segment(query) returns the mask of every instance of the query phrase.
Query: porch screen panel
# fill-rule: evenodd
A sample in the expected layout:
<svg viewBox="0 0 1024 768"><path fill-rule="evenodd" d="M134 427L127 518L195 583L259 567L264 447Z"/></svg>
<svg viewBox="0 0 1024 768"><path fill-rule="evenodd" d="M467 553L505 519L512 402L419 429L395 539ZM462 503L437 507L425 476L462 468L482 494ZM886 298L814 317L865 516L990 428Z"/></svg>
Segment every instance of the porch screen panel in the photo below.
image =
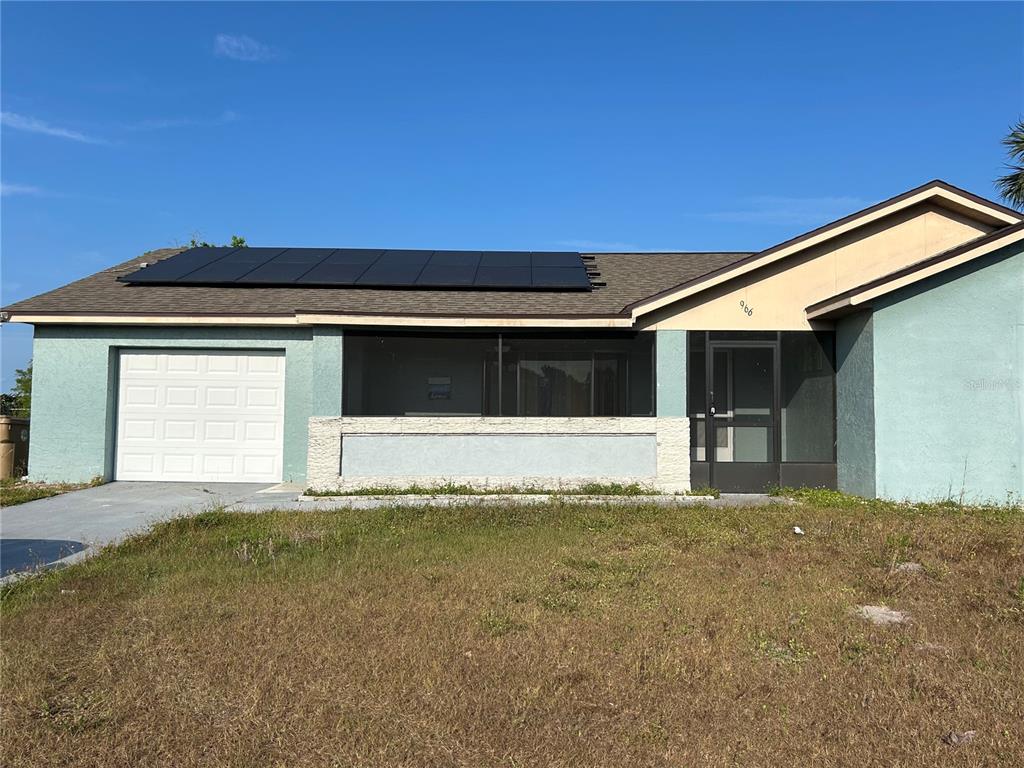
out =
<svg viewBox="0 0 1024 768"><path fill-rule="evenodd" d="M615 416L654 415L653 381L653 334L642 333L628 336L540 336L502 335L502 415L532 417Z"/></svg>
<svg viewBox="0 0 1024 768"><path fill-rule="evenodd" d="M787 462L829 463L835 461L835 394L834 337L831 333L797 332L782 332L781 337L781 399L782 461Z"/></svg>
<svg viewBox="0 0 1024 768"><path fill-rule="evenodd" d="M350 416L429 416L434 415L556 417L625 416L653 416L655 411L654 384L654 333L604 334L460 334L372 333L351 331L345 334L343 373L343 414Z"/></svg>
<svg viewBox="0 0 1024 768"><path fill-rule="evenodd" d="M357 416L482 416L496 413L498 395L487 388L497 368L497 339L491 335L454 335L450 336L346 333L343 344L344 356L343 371L344 387L343 414Z"/></svg>
<svg viewBox="0 0 1024 768"><path fill-rule="evenodd" d="M706 427L706 396L707 392L706 381L706 333L689 331L687 335L687 415L690 420L690 457L692 461L703 462L708 461Z"/></svg>

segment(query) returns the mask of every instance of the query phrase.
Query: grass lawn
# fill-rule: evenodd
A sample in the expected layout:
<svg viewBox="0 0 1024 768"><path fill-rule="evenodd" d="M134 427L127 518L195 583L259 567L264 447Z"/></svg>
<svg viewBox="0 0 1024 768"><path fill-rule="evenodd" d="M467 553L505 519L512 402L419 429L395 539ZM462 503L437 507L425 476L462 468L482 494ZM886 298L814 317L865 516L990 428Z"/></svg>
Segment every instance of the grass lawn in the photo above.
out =
<svg viewBox="0 0 1024 768"><path fill-rule="evenodd" d="M0 506L7 507L43 498L49 497L99 484L98 482L76 484L60 483L34 483L13 479L0 480Z"/></svg>
<svg viewBox="0 0 1024 768"><path fill-rule="evenodd" d="M571 500L541 507L418 509L241 515L212 512L170 523L81 564L18 583L3 593L0 711L0 763L6 766L71 765L110 766L560 766L1021 765L1024 757L1024 515L1019 508L900 507L819 494L812 504L735 509L573 505ZM876 626L850 613L861 604L881 604L910 613L908 625ZM976 730L971 743L949 746L945 734ZM893 572L894 563L920 562L923 572Z"/></svg>

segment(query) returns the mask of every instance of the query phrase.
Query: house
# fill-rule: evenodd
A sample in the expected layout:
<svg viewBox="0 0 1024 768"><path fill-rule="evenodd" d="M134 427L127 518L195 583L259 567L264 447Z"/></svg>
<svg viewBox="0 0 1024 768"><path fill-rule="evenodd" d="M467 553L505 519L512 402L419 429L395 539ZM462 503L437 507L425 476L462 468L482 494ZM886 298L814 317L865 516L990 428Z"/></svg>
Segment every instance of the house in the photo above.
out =
<svg viewBox="0 0 1024 768"><path fill-rule="evenodd" d="M708 484L729 491L754 491L773 485L826 485L869 497L992 500L1020 497L1024 483L1024 225L1022 214L937 180L757 253L602 253L474 252L285 248L166 249L149 253L3 310L4 321L34 324L34 391L29 474L43 480L290 481L322 489L455 481L481 485L567 485L593 480L648 483L670 492Z"/></svg>

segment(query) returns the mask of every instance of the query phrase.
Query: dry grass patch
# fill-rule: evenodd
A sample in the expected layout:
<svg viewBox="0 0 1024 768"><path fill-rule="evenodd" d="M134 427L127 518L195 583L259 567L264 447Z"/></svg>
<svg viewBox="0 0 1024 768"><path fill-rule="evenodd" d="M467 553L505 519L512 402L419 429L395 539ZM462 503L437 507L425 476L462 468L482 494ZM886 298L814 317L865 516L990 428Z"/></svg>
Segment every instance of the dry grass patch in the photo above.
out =
<svg viewBox="0 0 1024 768"><path fill-rule="evenodd" d="M85 488L103 484L103 480L99 477L88 483L37 483L9 478L0 480L0 507L8 507L39 499L46 498Z"/></svg>
<svg viewBox="0 0 1024 768"><path fill-rule="evenodd" d="M540 507L420 509L236 515L214 512L169 523L81 565L21 582L4 593L0 757L3 765L329 766L826 765L1018 765L1024 755L1024 518L1019 509L908 508L840 503L736 509L553 505ZM850 614L861 604L885 604L912 614L912 624L880 628ZM942 737L970 729L975 738L951 747ZM892 563L921 562L923 573L894 572Z"/></svg>

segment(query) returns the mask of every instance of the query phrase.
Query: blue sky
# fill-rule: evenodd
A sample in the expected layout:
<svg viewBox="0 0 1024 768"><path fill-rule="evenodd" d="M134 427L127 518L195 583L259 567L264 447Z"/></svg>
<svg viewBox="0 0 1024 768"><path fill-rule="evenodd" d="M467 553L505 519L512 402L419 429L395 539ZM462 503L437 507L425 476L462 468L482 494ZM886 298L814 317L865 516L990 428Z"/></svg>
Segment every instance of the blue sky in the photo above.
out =
<svg viewBox="0 0 1024 768"><path fill-rule="evenodd" d="M738 250L762 248L938 176L989 197L1004 158L999 141L1024 105L1024 7L1020 4L348 4L2 4L2 200L2 299L6 305L157 247L185 243L194 232L215 243L241 233L254 245L631 250ZM3 389L31 355L31 329L2 327Z"/></svg>

